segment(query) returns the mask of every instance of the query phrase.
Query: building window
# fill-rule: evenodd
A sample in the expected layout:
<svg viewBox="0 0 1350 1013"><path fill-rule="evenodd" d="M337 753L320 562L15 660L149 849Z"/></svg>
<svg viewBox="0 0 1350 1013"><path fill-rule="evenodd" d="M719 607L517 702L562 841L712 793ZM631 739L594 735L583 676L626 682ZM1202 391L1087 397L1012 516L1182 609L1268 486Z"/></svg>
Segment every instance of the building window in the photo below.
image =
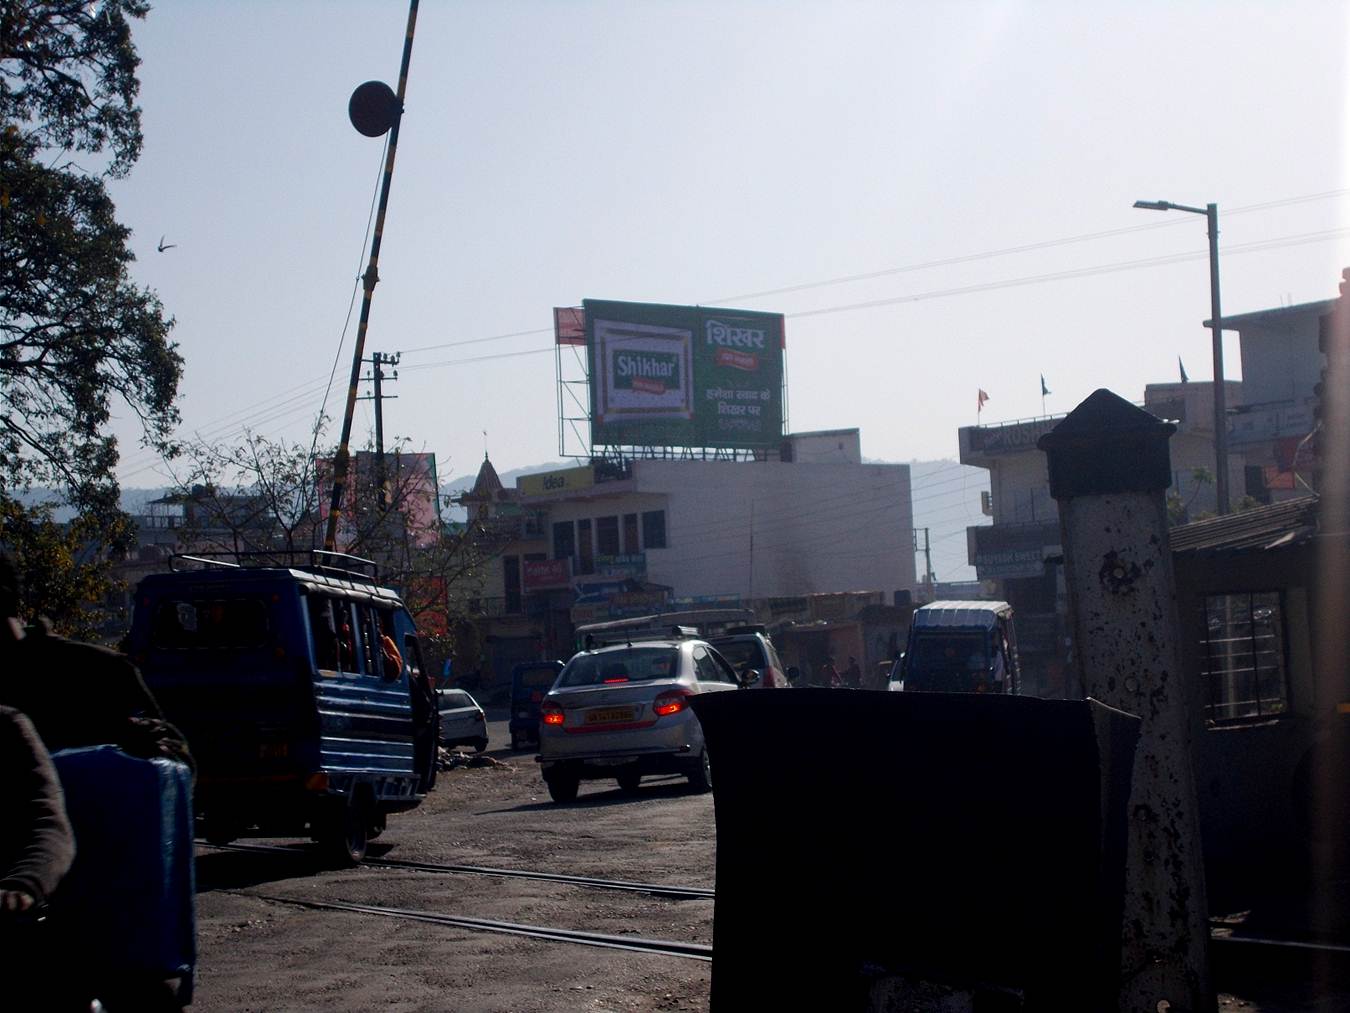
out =
<svg viewBox="0 0 1350 1013"><path fill-rule="evenodd" d="M569 559L575 557L575 543L573 522L569 521L555 523L552 525L553 535L553 559Z"/></svg>
<svg viewBox="0 0 1350 1013"><path fill-rule="evenodd" d="M636 513L623 515L623 552L630 555L640 553L638 518Z"/></svg>
<svg viewBox="0 0 1350 1013"><path fill-rule="evenodd" d="M592 522L588 519L576 521L578 548L578 573L583 574L590 574L594 572L594 555L592 539Z"/></svg>
<svg viewBox="0 0 1350 1013"><path fill-rule="evenodd" d="M1287 711L1287 669L1280 593L1276 591L1208 596L1203 609L1204 631L1203 643L1204 683L1207 688L1206 716L1210 724L1282 714Z"/></svg>
<svg viewBox="0 0 1350 1013"><path fill-rule="evenodd" d="M521 587L521 574L519 557L513 555L503 556L504 598L504 610L506 614L518 614L522 610Z"/></svg>
<svg viewBox="0 0 1350 1013"><path fill-rule="evenodd" d="M619 520L617 516L597 517L596 524L596 550L599 555L615 556L620 554L619 527Z"/></svg>
<svg viewBox="0 0 1350 1013"><path fill-rule="evenodd" d="M644 549L666 548L666 519L664 510L642 512L643 545Z"/></svg>

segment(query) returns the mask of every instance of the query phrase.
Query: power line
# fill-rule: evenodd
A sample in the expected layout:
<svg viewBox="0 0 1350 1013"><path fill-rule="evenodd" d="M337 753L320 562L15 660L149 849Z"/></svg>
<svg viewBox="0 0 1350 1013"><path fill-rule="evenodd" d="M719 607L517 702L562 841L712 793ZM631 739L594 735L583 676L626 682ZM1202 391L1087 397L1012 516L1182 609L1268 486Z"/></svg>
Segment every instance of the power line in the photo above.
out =
<svg viewBox="0 0 1350 1013"><path fill-rule="evenodd" d="M802 283L754 292L721 297L717 302L758 298L868 280L941 267L951 266L1085 242L1156 229L1177 227L1192 224L1182 218L1131 226L956 256L867 272ZM1343 196L1350 193L1350 187L1325 192L1277 200L1225 210L1225 216L1240 214Z"/></svg>
<svg viewBox="0 0 1350 1013"><path fill-rule="evenodd" d="M786 314L793 319L987 291L1203 259L1208 253L1198 252L1167 255L944 289L937 289L884 299L823 307ZM808 289L965 262L986 259L1050 247L1090 241L1124 233L1184 224L1184 219L1097 232L854 275L728 297L724 300ZM1345 235L1350 229L1335 229L1226 247L1224 255L1234 255L1325 241ZM405 354L551 333L553 328L537 328L423 346L405 350ZM405 370L440 368L550 352L551 345L540 348L405 366ZM1259 203L1229 210L1225 214L1238 214L1343 196L1350 192L1349 188ZM272 406L250 416L250 409L238 409L208 424L202 431L217 429L226 420L242 416L242 423L231 432L257 424L259 418L274 411ZM318 382L318 378L256 403L254 407L268 405L287 393ZM339 361L354 299L353 293L335 363ZM136 474L154 465L135 467L141 463L132 458L133 470L123 475ZM335 372L330 373L323 403L325 409ZM292 399L284 399L276 407Z"/></svg>
<svg viewBox="0 0 1350 1013"><path fill-rule="evenodd" d="M1143 268L1169 265L1208 258L1208 251L1166 255L1002 280L916 293L907 295L825 307L785 314L786 318L793 319L963 295L1055 281L1074 279ZM1339 228L1226 247L1223 251L1224 257L1322 242L1350 234L1350 228Z"/></svg>
<svg viewBox="0 0 1350 1013"><path fill-rule="evenodd" d="M1157 229L1175 228L1189 224L1186 219L1173 219L983 251L866 272L811 281L759 291L719 297L705 301L703 305L803 291L985 260ZM1333 190L1258 203L1224 210L1226 217L1350 195L1350 187ZM402 354L408 354L478 343L553 333L552 327L517 331L483 337L458 340L404 349Z"/></svg>

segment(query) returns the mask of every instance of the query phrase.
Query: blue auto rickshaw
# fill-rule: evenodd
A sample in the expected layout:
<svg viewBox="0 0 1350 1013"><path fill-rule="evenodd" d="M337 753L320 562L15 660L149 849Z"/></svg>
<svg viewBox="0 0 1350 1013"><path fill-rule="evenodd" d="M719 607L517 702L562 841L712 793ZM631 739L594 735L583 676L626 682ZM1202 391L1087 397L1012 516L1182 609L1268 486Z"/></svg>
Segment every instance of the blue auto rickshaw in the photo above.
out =
<svg viewBox="0 0 1350 1013"><path fill-rule="evenodd" d="M378 585L373 562L316 550L299 559L271 554L231 554L233 563L210 557L174 556L170 572L147 576L138 586L128 648L168 719L183 731L198 767L194 800L199 833L214 844L245 836L309 835L339 863L356 864L364 858L367 842L384 830L387 815L416 807L435 782L437 712L414 623L395 591Z"/></svg>
<svg viewBox="0 0 1350 1013"><path fill-rule="evenodd" d="M564 666L562 662L555 660L519 663L512 670L511 713L509 724L512 751L518 751L533 746L537 747L539 742L539 722L540 704Z"/></svg>

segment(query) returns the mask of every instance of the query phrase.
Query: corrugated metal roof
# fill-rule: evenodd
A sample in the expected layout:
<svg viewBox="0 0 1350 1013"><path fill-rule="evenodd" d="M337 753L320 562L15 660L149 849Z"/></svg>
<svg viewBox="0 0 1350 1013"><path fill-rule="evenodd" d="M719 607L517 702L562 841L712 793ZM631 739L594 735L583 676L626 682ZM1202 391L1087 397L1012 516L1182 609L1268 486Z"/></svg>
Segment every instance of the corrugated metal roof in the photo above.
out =
<svg viewBox="0 0 1350 1013"><path fill-rule="evenodd" d="M1172 528L1168 535L1172 552L1215 552L1252 549L1263 550L1297 544L1310 539L1316 532L1318 496L1311 495L1220 517L1211 518Z"/></svg>

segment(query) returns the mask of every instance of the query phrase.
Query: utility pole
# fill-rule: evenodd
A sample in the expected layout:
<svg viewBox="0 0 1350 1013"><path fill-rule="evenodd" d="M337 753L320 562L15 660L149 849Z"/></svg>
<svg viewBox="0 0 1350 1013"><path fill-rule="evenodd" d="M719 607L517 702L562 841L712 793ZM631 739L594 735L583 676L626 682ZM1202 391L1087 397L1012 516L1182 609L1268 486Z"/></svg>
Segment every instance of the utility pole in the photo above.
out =
<svg viewBox="0 0 1350 1013"><path fill-rule="evenodd" d="M356 399L374 401L375 422L376 464L377 486L379 490L380 506L382 510L389 507L388 481L384 447L382 401L388 399L396 399L397 395L383 394L382 383L386 376L381 366L397 366L400 359L400 352L389 355L374 351L371 358L372 373L367 379L373 383L373 393L369 396ZM395 369L387 378L397 381L397 372Z"/></svg>
<svg viewBox="0 0 1350 1013"><path fill-rule="evenodd" d="M353 357L353 361L339 445L334 457L332 494L323 548L335 551L338 530L349 469L349 443L356 392L368 327L374 288L379 280L378 262L398 141L419 0L410 1L398 86L389 110L388 142L377 212L368 265L362 276L364 294Z"/></svg>
<svg viewBox="0 0 1350 1013"><path fill-rule="evenodd" d="M912 528L914 552L919 553L918 536L919 530L922 530L924 537L923 551L925 558L925 572L923 580L931 600L935 597L935 575L932 568L930 529L926 527L922 529Z"/></svg>
<svg viewBox="0 0 1350 1013"><path fill-rule="evenodd" d="M926 568L926 573L925 580L928 585L930 594L935 597L935 576L932 566L932 562L930 536L930 528L924 527L924 549Z"/></svg>

